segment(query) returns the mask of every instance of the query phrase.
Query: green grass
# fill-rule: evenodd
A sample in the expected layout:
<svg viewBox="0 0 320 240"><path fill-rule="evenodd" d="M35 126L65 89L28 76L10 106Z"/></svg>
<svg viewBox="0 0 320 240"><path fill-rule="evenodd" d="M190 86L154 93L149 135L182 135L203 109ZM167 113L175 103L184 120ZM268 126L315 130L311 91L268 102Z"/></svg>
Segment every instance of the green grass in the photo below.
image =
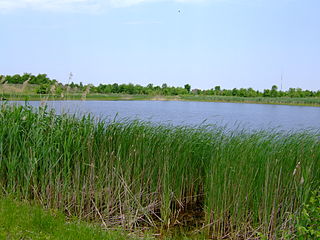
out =
<svg viewBox="0 0 320 240"><path fill-rule="evenodd" d="M94 100L113 101L122 100L120 101L127 100L137 100L135 101L144 100L177 100L177 96L163 96L143 95L139 95L117 94L89 94L83 99L81 93L76 93L64 94L64 98L60 95L44 94L38 94L32 93L28 94L22 93L4 93L0 95L0 100L2 99L14 101L19 101L17 100L24 101L43 101L51 100L49 101L62 100L88 100L86 101Z"/></svg>
<svg viewBox="0 0 320 240"><path fill-rule="evenodd" d="M40 240L46 239L47 240L101 240L139 240L149 240L158 238L159 234L152 234L152 232L129 232L119 229L104 229L97 224L89 224L78 219L74 218L68 220L62 213L57 210L52 209L46 210L40 206L32 204L28 202L17 201L7 197L5 198L0 198L0 239L17 240L25 239ZM206 239L200 234L187 235L183 233L175 234L171 233L161 237L161 239L168 240Z"/></svg>
<svg viewBox="0 0 320 240"><path fill-rule="evenodd" d="M0 199L0 239L26 239L41 240L45 239L49 240L59 240L63 239L68 240L89 240L93 239L98 240L116 240L137 239L139 238L134 238L120 231L112 230L114 231L107 231L92 225L86 223L73 221L69 222L66 222L65 217L57 211L52 211L44 210L38 206L33 206L27 203L18 202L8 198L4 199Z"/></svg>
<svg viewBox="0 0 320 240"><path fill-rule="evenodd" d="M49 101L59 100L85 100L89 101L93 100L108 101L126 100L124 101L133 100L137 101L144 100L146 101L151 100L176 101L176 100L183 101L191 101L214 102L220 102L243 103L273 104L286 105L311 106L320 106L320 98L318 97L295 98L285 97L247 97L225 96L215 96L193 95L169 96L138 95L118 94L89 94L83 99L82 93L70 93L68 94L64 93L64 97L61 97L61 95L43 94L27 93L13 92L9 93L7 92L5 93L0 93L0 99L12 100L29 101L43 101L51 100Z"/></svg>
<svg viewBox="0 0 320 240"><path fill-rule="evenodd" d="M318 97L293 98L289 97L249 97L227 96L203 96L199 95L191 96L186 95L181 97L181 100L192 101L216 102L226 102L247 103L252 103L269 104L290 105L315 106L320 106L320 98Z"/></svg>
<svg viewBox="0 0 320 240"><path fill-rule="evenodd" d="M18 199L35 201L48 209L58 209L70 217L75 216L83 220L99 222L108 227L122 227L130 230L150 228L157 232L185 231L195 234L199 232L215 239L221 239L226 236L230 239L252 239L259 235L268 236L268 239L284 239L284 236L295 236L295 216L299 215L303 204L308 200L311 191L319 187L320 175L320 133L312 132L291 133L274 131L259 131L250 133L245 131L230 131L212 126L180 127L154 125L138 121L97 121L88 116L81 118L65 115L58 116L53 112L28 107L3 105L0 110L0 193Z"/></svg>

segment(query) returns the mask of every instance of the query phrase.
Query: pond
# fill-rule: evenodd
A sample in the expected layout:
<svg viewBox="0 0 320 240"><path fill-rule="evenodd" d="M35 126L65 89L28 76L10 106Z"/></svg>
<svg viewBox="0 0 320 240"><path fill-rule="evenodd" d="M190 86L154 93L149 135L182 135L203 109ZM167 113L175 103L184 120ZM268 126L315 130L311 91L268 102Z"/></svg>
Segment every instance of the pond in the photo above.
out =
<svg viewBox="0 0 320 240"><path fill-rule="evenodd" d="M178 125L188 125L213 124L233 129L238 127L248 129L271 129L276 128L282 130L296 130L311 129L320 130L320 107L293 106L258 104L232 103L198 102L168 101L48 101L47 104L50 109L55 109L57 113L85 114L89 113L96 117L103 118L114 119L112 118L121 119L125 118L132 119L139 119L156 123ZM30 101L29 104L33 106L40 106L40 101ZM15 102L21 104L25 104L25 102Z"/></svg>

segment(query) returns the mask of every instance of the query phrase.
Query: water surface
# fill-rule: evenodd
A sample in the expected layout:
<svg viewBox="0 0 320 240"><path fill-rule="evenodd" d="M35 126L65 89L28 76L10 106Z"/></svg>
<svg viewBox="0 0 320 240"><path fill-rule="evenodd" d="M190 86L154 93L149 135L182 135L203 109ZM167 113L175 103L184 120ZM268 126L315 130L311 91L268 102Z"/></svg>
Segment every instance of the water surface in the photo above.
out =
<svg viewBox="0 0 320 240"><path fill-rule="evenodd" d="M69 113L84 114L89 113L100 118L116 118L120 119L124 118L135 119L139 119L156 123L166 124L181 125L215 124L221 126L226 126L229 128L235 128L239 126L248 129L271 129L275 128L285 130L320 129L320 107L295 106L256 104L234 103L196 102L168 101L47 101L48 107L56 110L58 114L65 112ZM30 101L29 104L33 106L40 106L40 101ZM20 104L26 104L23 102L16 102Z"/></svg>

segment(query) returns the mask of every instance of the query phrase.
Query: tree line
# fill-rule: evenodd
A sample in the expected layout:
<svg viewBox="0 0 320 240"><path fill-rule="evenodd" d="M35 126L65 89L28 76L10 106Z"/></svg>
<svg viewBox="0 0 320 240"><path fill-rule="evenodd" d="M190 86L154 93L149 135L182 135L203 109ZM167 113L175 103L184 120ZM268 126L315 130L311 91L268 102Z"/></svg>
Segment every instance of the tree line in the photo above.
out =
<svg viewBox="0 0 320 240"><path fill-rule="evenodd" d="M307 90L303 90L300 88L290 88L286 91L278 90L278 86L274 85L269 89L264 89L263 91L255 90L251 88L239 88L241 89L234 88L231 90L227 89L223 89L222 90L220 86L217 86L209 90L194 90L200 95L206 95L227 96L250 97L288 97L297 98L302 97L300 98L307 97L320 97L320 90L316 91Z"/></svg>
<svg viewBox="0 0 320 240"><path fill-rule="evenodd" d="M97 87L91 84L85 85L80 82L79 84L72 82L69 84L64 84L60 83L55 79L51 79L45 74L32 75L29 72L22 75L16 74L11 76L9 75L0 75L0 83L2 84L6 83L13 84L21 84L26 83L39 85L35 92L45 94L50 92L50 86L55 85L59 93L65 91L78 92L82 92L89 88L90 88L89 93L112 94L121 94L144 95L162 95L166 96L183 95L197 95L220 96L252 97L293 97L297 98L302 97L320 97L320 91L303 90L300 88L290 88L286 91L279 90L277 86L273 85L270 89L264 89L263 91L255 90L252 88L244 88L222 89L219 85L207 90L195 89L191 89L191 84L186 84L182 87L169 86L165 83L160 86L154 85L150 83L146 86L131 83L127 84L120 84L116 83L110 84L99 84ZM70 75L69 80L71 80L72 75Z"/></svg>
<svg viewBox="0 0 320 240"><path fill-rule="evenodd" d="M135 85L131 83L127 84L119 84L116 83L112 84L101 84L97 87L93 86L91 88L91 92L98 93L102 93L106 94L111 93L134 94L153 95L163 95L167 96L172 95L182 95L189 94L191 91L191 87L188 83L183 87L177 87L169 86L166 84L162 84L162 86L155 86L152 84L148 84L147 86Z"/></svg>
<svg viewBox="0 0 320 240"><path fill-rule="evenodd" d="M39 84L37 85L46 84L54 84L58 81L54 79L51 80L46 74L43 74L33 75L29 73L26 73L22 75L17 74L10 76L12 75L5 75L7 76L1 75L0 76L0 80L2 83L17 84L22 84L26 82L27 82L30 84Z"/></svg>

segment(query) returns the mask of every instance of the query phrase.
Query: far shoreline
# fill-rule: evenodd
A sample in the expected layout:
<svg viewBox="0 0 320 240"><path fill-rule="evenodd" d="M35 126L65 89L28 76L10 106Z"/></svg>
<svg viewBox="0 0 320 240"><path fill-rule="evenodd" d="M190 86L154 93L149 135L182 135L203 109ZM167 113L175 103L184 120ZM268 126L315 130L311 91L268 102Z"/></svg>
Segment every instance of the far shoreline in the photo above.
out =
<svg viewBox="0 0 320 240"><path fill-rule="evenodd" d="M190 95L165 96L135 95L109 95L91 94L84 97L80 95L71 95L63 97L55 95L14 95L8 96L6 93L4 96L0 97L0 101L170 101L193 102L206 102L229 103L235 103L258 104L278 105L297 106L320 107L320 98L260 98L239 97L219 96L212 96Z"/></svg>

